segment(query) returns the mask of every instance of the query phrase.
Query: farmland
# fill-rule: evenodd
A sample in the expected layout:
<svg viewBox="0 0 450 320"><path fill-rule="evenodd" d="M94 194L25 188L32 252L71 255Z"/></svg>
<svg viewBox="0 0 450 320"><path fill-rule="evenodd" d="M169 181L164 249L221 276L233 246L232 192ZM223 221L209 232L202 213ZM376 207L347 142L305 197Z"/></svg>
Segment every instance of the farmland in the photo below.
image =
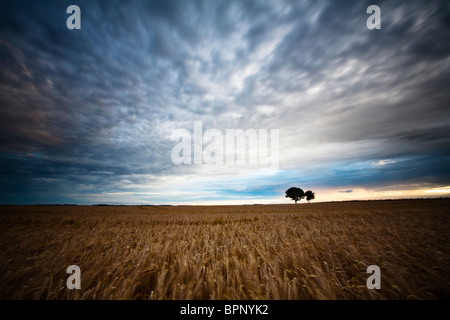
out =
<svg viewBox="0 0 450 320"><path fill-rule="evenodd" d="M265 299L441 299L450 298L450 200L410 200L229 206L0 206L0 299L159 299L192 300ZM71 265L78 265L81 271L81 289L68 289L66 268ZM378 265L381 271L381 289L367 289L366 282L369 275L366 271L369 265Z"/></svg>

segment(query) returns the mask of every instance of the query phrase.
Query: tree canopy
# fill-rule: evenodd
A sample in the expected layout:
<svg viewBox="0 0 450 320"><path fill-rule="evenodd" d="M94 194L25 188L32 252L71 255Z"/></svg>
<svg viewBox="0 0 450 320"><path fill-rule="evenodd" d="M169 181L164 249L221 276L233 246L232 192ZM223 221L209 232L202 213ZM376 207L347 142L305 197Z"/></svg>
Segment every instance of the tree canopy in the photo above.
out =
<svg viewBox="0 0 450 320"><path fill-rule="evenodd" d="M305 193L306 199L308 202L311 200L315 199L315 193L313 191L309 190L308 189Z"/></svg>
<svg viewBox="0 0 450 320"><path fill-rule="evenodd" d="M295 201L295 203L305 197L305 193L304 192L301 188L295 187L290 187L286 192L286 196L284 197L288 197Z"/></svg>
<svg viewBox="0 0 450 320"><path fill-rule="evenodd" d="M296 187L292 187L285 191L286 195L285 197L286 197L290 198L295 201L295 203L306 197L306 200L309 202L311 200L315 199L315 193L310 190L309 190L305 192L300 188Z"/></svg>

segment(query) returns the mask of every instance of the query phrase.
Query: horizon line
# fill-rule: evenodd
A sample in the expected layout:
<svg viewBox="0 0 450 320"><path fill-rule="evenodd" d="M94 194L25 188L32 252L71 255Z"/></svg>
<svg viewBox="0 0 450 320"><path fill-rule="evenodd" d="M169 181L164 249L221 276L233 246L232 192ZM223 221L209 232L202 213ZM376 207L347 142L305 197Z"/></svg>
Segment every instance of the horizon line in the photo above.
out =
<svg viewBox="0 0 450 320"><path fill-rule="evenodd" d="M103 203L89 204L67 203L56 203L16 204L12 204L4 203L0 204L0 206L131 206L197 206L242 206L247 205L251 206L256 205L289 205L308 204L329 203L352 202L364 202L387 201L401 201L424 200L449 200L450 197L446 196L446 197L440 196L442 197L401 198L387 199L364 199L342 200L320 201L312 202L304 202L296 204L294 203L255 203L233 204L115 204Z"/></svg>

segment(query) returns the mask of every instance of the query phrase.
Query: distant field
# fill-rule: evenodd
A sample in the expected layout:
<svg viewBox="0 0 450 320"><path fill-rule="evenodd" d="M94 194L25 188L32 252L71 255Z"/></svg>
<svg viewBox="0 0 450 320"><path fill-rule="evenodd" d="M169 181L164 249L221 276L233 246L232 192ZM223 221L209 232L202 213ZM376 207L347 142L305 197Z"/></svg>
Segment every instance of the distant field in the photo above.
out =
<svg viewBox="0 0 450 320"><path fill-rule="evenodd" d="M450 298L450 200L435 200L383 201L268 205L228 206L141 206L129 207L107 206L0 206L0 299L439 299ZM77 264L81 269L81 290L71 290L66 287L66 267ZM378 265L381 270L381 290L367 289L366 282L368 276L366 270L369 265Z"/></svg>

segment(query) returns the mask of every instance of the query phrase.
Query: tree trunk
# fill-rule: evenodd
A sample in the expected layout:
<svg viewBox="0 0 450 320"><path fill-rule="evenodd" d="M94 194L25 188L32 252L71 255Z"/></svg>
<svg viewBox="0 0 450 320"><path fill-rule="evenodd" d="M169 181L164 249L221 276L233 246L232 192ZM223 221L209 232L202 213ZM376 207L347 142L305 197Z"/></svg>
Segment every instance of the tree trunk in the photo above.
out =
<svg viewBox="0 0 450 320"><path fill-rule="evenodd" d="M295 203L296 205L298 200L296 199L295 199Z"/></svg>

